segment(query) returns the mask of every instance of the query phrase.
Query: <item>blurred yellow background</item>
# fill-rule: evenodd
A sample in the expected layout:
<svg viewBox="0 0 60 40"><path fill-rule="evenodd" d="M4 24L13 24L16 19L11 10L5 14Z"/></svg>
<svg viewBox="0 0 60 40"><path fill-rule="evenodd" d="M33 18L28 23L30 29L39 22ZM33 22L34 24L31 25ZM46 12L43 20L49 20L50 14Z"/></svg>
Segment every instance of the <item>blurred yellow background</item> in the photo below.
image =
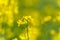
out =
<svg viewBox="0 0 60 40"><path fill-rule="evenodd" d="M60 0L0 0L0 40L60 40Z"/></svg>

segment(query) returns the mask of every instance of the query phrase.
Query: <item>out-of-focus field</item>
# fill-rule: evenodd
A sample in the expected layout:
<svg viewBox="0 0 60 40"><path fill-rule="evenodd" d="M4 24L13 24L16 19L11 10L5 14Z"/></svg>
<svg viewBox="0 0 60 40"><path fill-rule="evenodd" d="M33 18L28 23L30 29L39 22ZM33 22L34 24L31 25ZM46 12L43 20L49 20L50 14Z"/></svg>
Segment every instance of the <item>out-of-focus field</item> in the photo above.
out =
<svg viewBox="0 0 60 40"><path fill-rule="evenodd" d="M0 40L60 40L60 0L0 0Z"/></svg>

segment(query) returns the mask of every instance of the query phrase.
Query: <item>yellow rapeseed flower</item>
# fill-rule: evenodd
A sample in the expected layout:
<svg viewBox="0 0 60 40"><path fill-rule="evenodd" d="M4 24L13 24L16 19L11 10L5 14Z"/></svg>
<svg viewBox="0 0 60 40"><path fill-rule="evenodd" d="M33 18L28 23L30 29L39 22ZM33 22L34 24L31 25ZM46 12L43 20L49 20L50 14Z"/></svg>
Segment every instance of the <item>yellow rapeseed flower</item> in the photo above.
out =
<svg viewBox="0 0 60 40"><path fill-rule="evenodd" d="M18 27L19 27L22 22L20 19L17 21Z"/></svg>
<svg viewBox="0 0 60 40"><path fill-rule="evenodd" d="M57 21L60 21L60 16L58 16L56 17Z"/></svg>
<svg viewBox="0 0 60 40"><path fill-rule="evenodd" d="M10 0L3 0L5 6L7 6L9 1Z"/></svg>
<svg viewBox="0 0 60 40"><path fill-rule="evenodd" d="M60 40L60 32L52 39L55 40Z"/></svg>
<svg viewBox="0 0 60 40"><path fill-rule="evenodd" d="M55 30L51 29L53 30L50 30L50 34L53 36L57 34L56 33Z"/></svg>
<svg viewBox="0 0 60 40"><path fill-rule="evenodd" d="M51 16L47 16L45 17L44 17L43 21L46 22L50 21L52 18Z"/></svg>

